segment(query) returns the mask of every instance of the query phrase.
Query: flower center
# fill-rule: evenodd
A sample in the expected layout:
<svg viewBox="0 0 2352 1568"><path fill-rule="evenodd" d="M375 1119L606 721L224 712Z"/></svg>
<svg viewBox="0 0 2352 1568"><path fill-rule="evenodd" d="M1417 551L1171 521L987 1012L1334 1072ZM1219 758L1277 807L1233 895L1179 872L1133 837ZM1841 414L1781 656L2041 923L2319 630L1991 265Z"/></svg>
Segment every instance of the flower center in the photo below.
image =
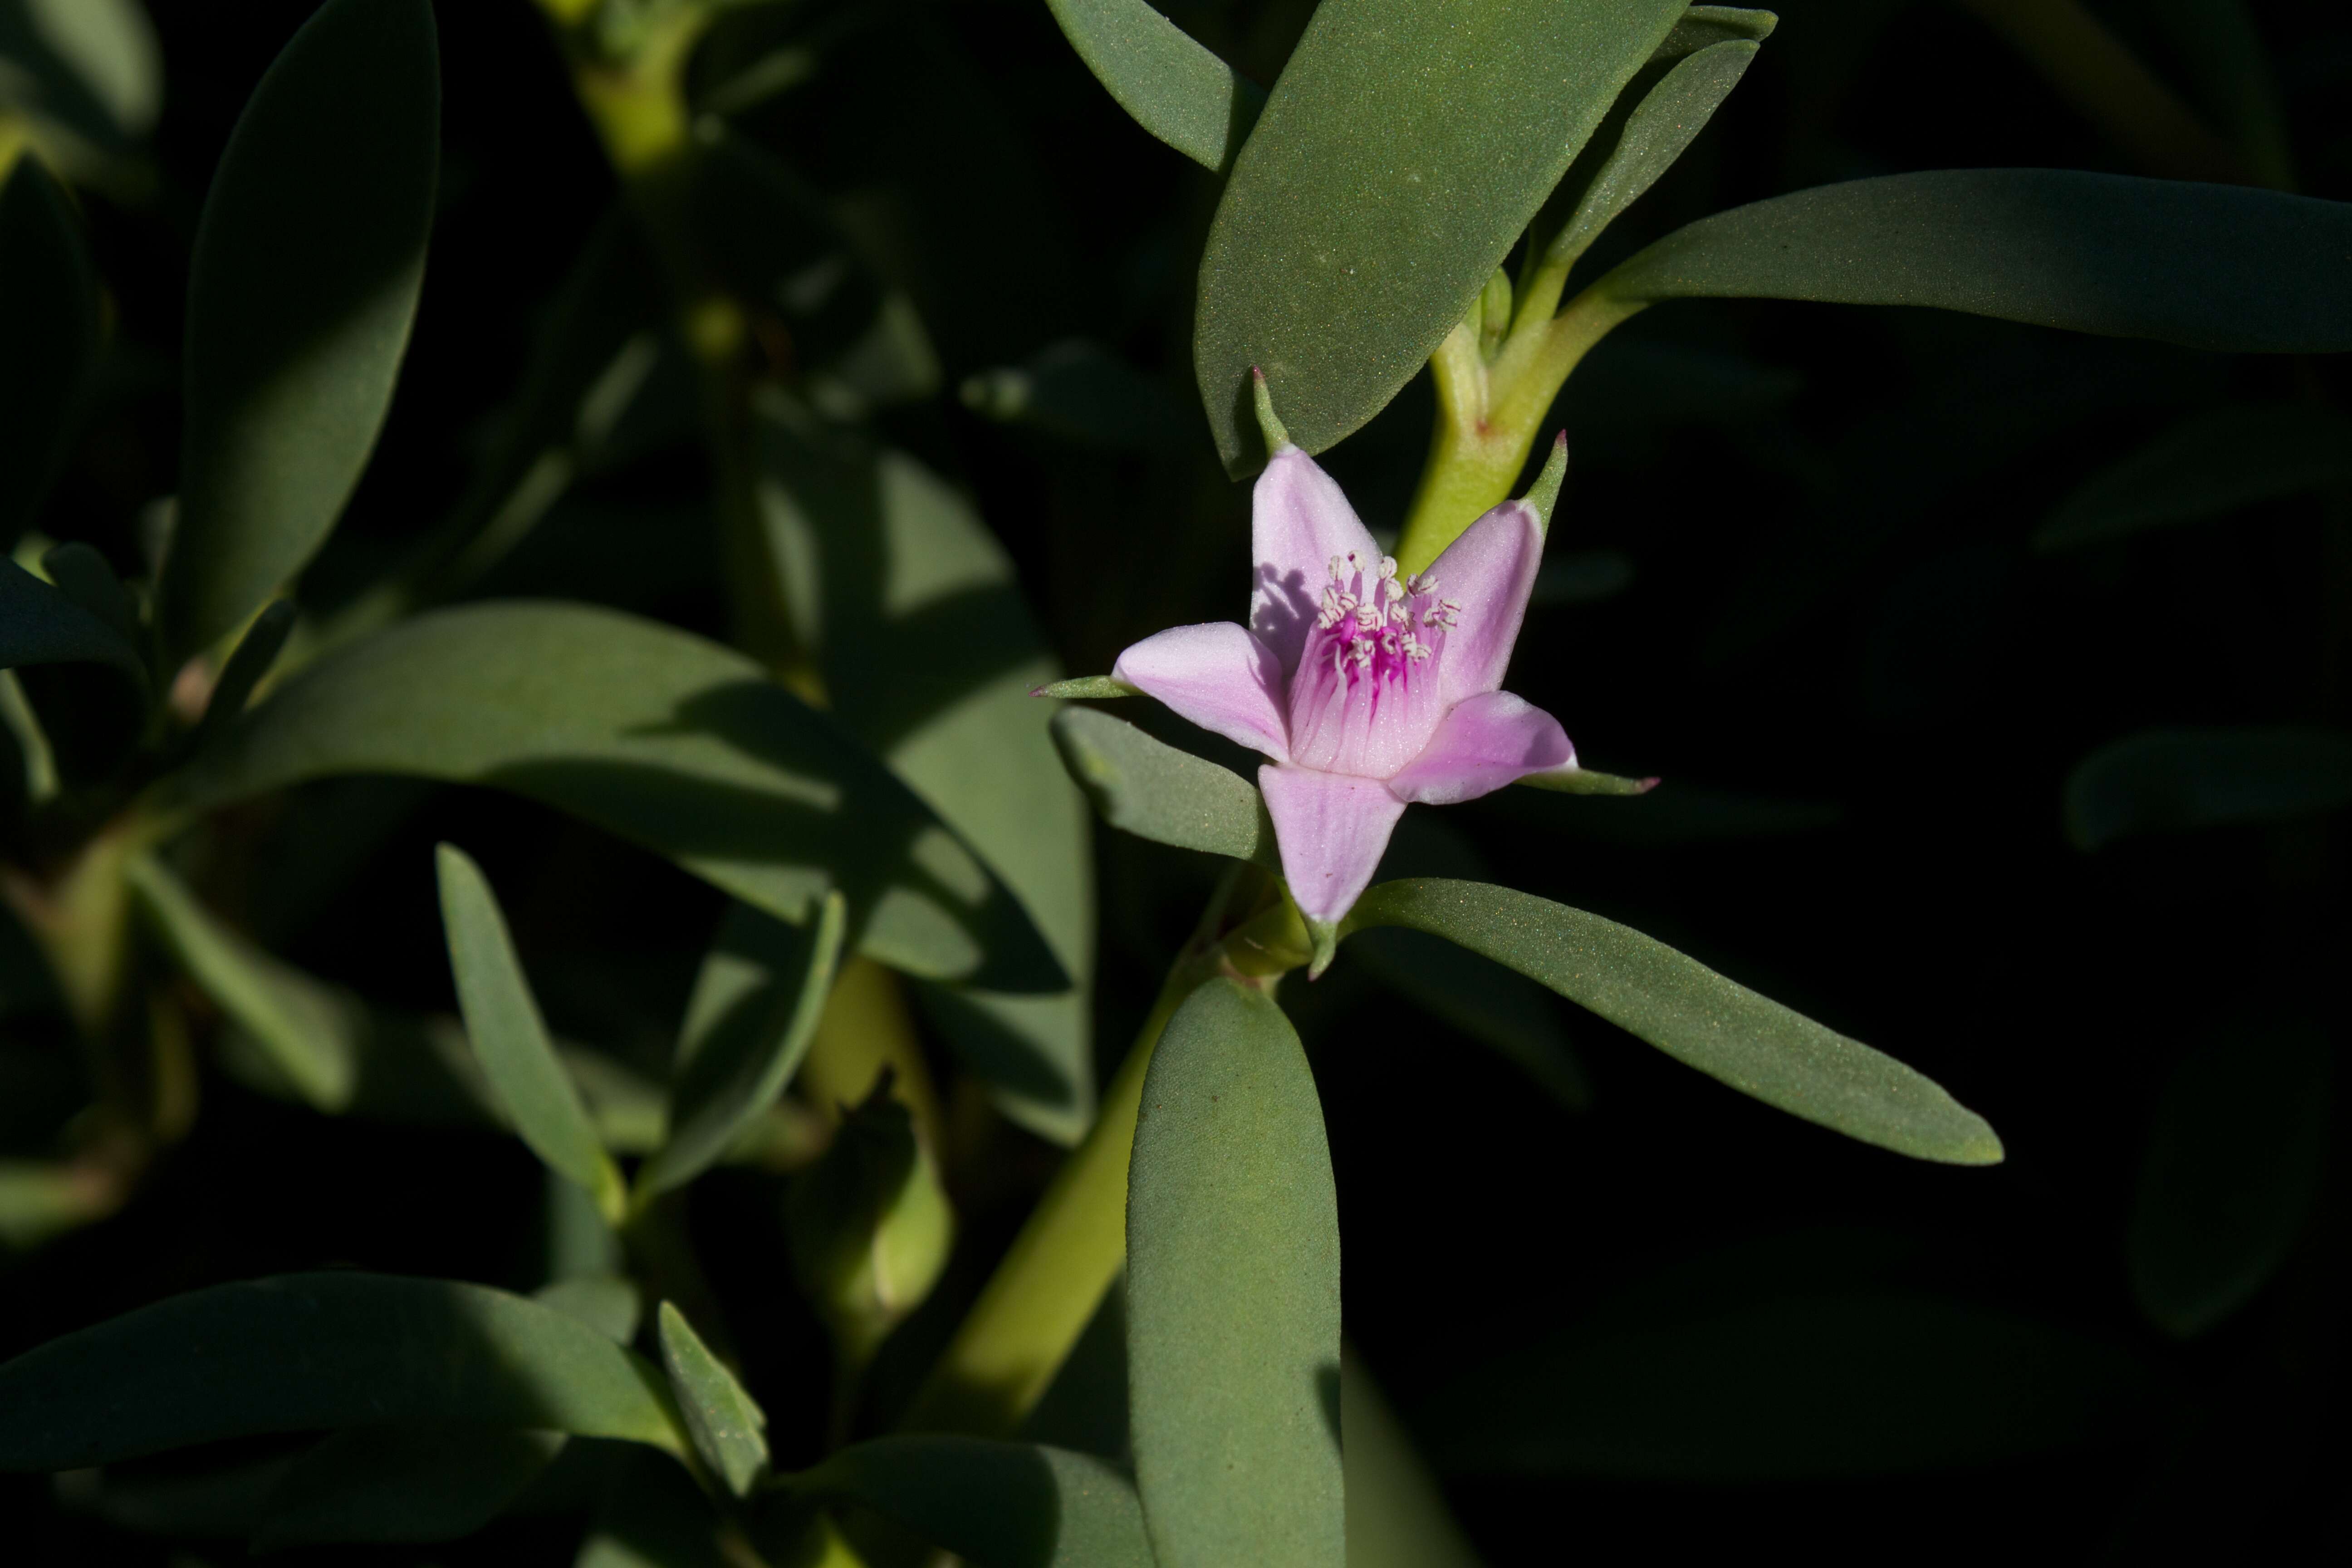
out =
<svg viewBox="0 0 2352 1568"><path fill-rule="evenodd" d="M1292 760L1297 766L1386 779L1421 753L1442 714L1437 677L1448 632L1459 625L1461 604L1439 596L1437 580L1425 574L1401 580L1393 556L1368 564L1353 553L1332 557L1319 616L1308 635L1289 689L1288 713Z"/></svg>

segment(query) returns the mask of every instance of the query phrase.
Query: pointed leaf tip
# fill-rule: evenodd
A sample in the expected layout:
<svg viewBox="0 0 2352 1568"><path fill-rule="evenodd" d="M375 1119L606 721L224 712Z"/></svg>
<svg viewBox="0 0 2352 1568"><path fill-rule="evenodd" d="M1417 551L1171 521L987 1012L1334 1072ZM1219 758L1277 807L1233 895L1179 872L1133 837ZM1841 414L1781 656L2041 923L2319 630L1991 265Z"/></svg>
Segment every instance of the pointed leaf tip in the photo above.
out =
<svg viewBox="0 0 2352 1568"><path fill-rule="evenodd" d="M1253 365L1252 370L1252 391L1255 414L1265 445L1268 457L1292 444L1286 428L1275 413L1267 383L1262 368Z"/></svg>
<svg viewBox="0 0 2352 1568"><path fill-rule="evenodd" d="M1140 689L1109 676L1072 678L1041 684L1030 689L1029 696L1066 700L1111 700L1141 694Z"/></svg>
<svg viewBox="0 0 2352 1568"><path fill-rule="evenodd" d="M1547 532L1563 482L1568 458L1567 437L1564 427L1558 434L1545 463L1522 500L1536 510L1541 525Z"/></svg>

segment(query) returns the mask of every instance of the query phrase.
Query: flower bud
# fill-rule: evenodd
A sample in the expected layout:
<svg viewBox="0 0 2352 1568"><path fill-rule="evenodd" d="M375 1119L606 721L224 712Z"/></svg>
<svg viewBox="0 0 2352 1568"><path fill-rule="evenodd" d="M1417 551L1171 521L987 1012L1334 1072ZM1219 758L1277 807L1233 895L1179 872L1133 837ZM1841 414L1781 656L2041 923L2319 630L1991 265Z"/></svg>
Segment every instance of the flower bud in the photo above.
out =
<svg viewBox="0 0 2352 1568"><path fill-rule="evenodd" d="M847 1113L827 1152L786 1193L784 1219L793 1265L800 1282L834 1332L845 1360L856 1365L866 1361L888 1332L922 1301L938 1280L951 1249L955 1218L931 1160L917 1140L908 1109L891 1095L887 1069L865 1101Z"/></svg>

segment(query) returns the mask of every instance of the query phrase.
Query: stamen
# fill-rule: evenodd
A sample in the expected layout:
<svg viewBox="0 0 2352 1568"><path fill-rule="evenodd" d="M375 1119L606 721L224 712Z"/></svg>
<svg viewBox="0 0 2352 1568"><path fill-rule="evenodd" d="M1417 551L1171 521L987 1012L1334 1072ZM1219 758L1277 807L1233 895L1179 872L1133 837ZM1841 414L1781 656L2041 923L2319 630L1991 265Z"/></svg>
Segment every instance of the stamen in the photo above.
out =
<svg viewBox="0 0 2352 1568"><path fill-rule="evenodd" d="M1357 607L1354 612L1357 626L1364 630L1369 631L1380 626L1384 618L1381 611L1376 605L1366 604Z"/></svg>
<svg viewBox="0 0 2352 1568"><path fill-rule="evenodd" d="M1379 575L1384 581L1392 581L1399 572L1399 563L1393 556L1382 555L1379 564Z"/></svg>

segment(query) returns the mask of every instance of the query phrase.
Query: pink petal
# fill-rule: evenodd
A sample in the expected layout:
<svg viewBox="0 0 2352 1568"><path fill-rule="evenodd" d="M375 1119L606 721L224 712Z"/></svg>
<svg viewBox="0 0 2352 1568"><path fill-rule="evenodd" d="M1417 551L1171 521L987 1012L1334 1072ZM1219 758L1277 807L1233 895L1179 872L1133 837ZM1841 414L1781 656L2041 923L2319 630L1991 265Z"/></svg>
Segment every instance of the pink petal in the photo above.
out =
<svg viewBox="0 0 2352 1568"><path fill-rule="evenodd" d="M1194 724L1281 761L1289 756L1282 696L1284 679L1273 651L1248 630L1234 623L1210 623L1170 628L1128 647L1114 664L1112 677L1141 689Z"/></svg>
<svg viewBox="0 0 2352 1568"><path fill-rule="evenodd" d="M1509 692L1495 691L1469 698L1456 706L1442 720L1422 754L1388 781L1388 787L1402 801L1443 805L1478 797L1533 773L1572 763L1575 752L1561 725L1553 716Z"/></svg>
<svg viewBox="0 0 2352 1568"><path fill-rule="evenodd" d="M1439 671L1442 700L1451 703L1500 688L1542 557L1542 523L1532 507L1512 500L1492 509L1469 526L1432 564L1427 574L1436 579L1439 595L1460 605L1460 626L1448 633Z"/></svg>
<svg viewBox="0 0 2352 1568"><path fill-rule="evenodd" d="M1248 625L1276 653L1286 679L1296 668L1308 631L1317 619L1331 558L1354 552L1369 563L1377 562L1381 552L1337 484L1302 449L1286 445L1276 451L1255 483L1253 498L1253 589Z"/></svg>
<svg viewBox="0 0 2352 1568"><path fill-rule="evenodd" d="M1379 780L1269 763L1259 770L1259 784L1276 828L1285 878L1301 910L1319 921L1337 921L1350 909L1370 879L1404 805Z"/></svg>

